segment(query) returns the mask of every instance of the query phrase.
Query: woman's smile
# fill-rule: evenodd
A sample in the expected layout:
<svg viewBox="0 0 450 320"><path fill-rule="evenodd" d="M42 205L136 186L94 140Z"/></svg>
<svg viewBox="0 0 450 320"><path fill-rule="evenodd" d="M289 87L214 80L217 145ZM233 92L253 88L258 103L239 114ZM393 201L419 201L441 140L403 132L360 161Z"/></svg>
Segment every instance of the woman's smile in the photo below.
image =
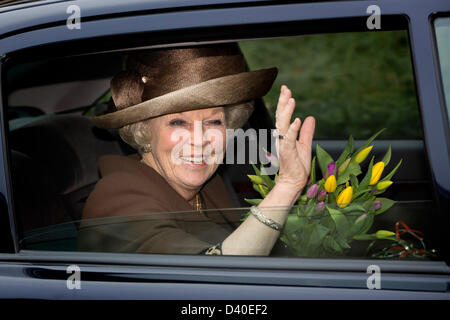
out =
<svg viewBox="0 0 450 320"><path fill-rule="evenodd" d="M195 168L202 167L206 166L206 162L204 158L205 157L199 156L201 157L190 157L180 156L180 158L183 162L183 166L184 165Z"/></svg>

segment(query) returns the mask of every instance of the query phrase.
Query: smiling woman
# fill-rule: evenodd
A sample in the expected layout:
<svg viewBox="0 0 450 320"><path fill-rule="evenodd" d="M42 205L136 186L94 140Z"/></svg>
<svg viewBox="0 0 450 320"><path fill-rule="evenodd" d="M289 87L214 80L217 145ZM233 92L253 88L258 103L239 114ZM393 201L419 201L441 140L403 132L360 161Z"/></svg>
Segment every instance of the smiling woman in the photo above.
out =
<svg viewBox="0 0 450 320"><path fill-rule="evenodd" d="M225 117L223 107L210 108L183 112L179 114L166 115L150 120L149 127L152 138L148 140L153 152L144 152L142 161L156 170L161 176L165 177L168 183L181 195L186 199L194 199L200 188L216 171L225 149ZM207 145L216 152L208 154L204 153ZM203 139L203 130L214 135ZM189 143L192 139L193 143Z"/></svg>
<svg viewBox="0 0 450 320"><path fill-rule="evenodd" d="M111 92L116 111L93 118L95 123L102 128L118 128L122 139L139 151L139 157L107 156L100 159L99 166L102 177L89 197L84 208L79 240L80 250L162 253L245 254L268 255L279 236L279 231L292 205L305 185L310 168L312 138L315 124L313 118L306 119L297 141L301 121L297 119L290 121L296 104L287 86L282 86L277 113L277 127L280 133L279 138L280 172L276 185L266 199L252 209L254 216L241 224L238 216L223 212L214 217L206 215L205 210L234 207L226 189L216 170L223 159L226 142L226 129L238 129L246 122L253 110L253 100L262 96L269 90L277 74L277 68L246 71L243 57L237 43L198 47L156 50L127 57L126 68L111 80ZM151 219L143 223L123 225L121 230L99 232L89 224L88 219L116 216L127 216L151 212ZM274 206L282 209L271 210Z"/></svg>

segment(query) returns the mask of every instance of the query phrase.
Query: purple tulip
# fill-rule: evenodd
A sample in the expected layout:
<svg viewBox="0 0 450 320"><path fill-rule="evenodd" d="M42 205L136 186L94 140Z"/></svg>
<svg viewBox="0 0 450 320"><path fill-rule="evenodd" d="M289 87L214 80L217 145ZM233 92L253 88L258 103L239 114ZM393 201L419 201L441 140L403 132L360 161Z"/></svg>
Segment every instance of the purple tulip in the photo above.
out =
<svg viewBox="0 0 450 320"><path fill-rule="evenodd" d="M375 201L373 202L375 210L378 210L382 208L382 205L380 201Z"/></svg>
<svg viewBox="0 0 450 320"><path fill-rule="evenodd" d="M336 167L335 161L334 163L333 161L329 163L327 167L328 169L328 176L333 175L335 170L335 165Z"/></svg>
<svg viewBox="0 0 450 320"><path fill-rule="evenodd" d="M312 198L316 197L316 196L318 192L318 188L319 188L317 184L313 184L308 190L306 195L307 195L308 198Z"/></svg>
<svg viewBox="0 0 450 320"><path fill-rule="evenodd" d="M312 179L311 175L309 175L307 183L307 185L311 184L312 180Z"/></svg>
<svg viewBox="0 0 450 320"><path fill-rule="evenodd" d="M318 196L318 200L321 201L325 200L326 194L327 194L326 190L322 189L319 193Z"/></svg>
<svg viewBox="0 0 450 320"><path fill-rule="evenodd" d="M322 201L318 203L317 204L315 208L315 210L319 211L325 209L325 203Z"/></svg>
<svg viewBox="0 0 450 320"><path fill-rule="evenodd" d="M279 163L277 157L270 153L266 153L266 157L273 166L278 168L279 167Z"/></svg>

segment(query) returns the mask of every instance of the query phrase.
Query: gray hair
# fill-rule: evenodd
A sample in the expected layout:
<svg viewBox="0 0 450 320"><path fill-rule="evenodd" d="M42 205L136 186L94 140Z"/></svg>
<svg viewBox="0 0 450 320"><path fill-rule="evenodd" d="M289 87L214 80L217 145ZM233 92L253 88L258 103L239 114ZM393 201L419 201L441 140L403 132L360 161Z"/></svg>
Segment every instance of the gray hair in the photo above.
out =
<svg viewBox="0 0 450 320"><path fill-rule="evenodd" d="M151 137L150 126L150 120L146 120L127 125L119 129L119 134L123 141L125 142L137 151L141 156L144 152L144 146L149 143Z"/></svg>

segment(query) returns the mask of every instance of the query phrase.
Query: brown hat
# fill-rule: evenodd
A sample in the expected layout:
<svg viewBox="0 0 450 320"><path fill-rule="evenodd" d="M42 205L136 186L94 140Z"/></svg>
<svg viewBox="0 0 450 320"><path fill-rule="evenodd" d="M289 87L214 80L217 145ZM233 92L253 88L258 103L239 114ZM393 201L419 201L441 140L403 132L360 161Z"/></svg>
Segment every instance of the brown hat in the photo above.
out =
<svg viewBox="0 0 450 320"><path fill-rule="evenodd" d="M152 50L148 52L130 55L126 61L125 70L115 75L111 82L111 94L117 110L113 112L98 116L93 118L95 125L102 128L119 128L129 124L166 114L225 105L228 117L227 123L230 128L238 128L244 125L252 111L251 104L245 104L251 100L264 96L270 89L277 75L277 68L262 69L255 71L246 71L244 58L237 43L227 43L193 47L188 47Z"/></svg>

